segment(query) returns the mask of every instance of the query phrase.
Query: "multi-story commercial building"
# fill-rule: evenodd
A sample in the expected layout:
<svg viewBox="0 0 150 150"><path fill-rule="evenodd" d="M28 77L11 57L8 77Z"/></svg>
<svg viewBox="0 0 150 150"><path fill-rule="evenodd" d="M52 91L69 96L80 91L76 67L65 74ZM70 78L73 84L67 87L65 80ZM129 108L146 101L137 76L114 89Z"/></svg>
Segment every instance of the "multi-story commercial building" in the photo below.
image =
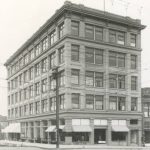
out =
<svg viewBox="0 0 150 150"><path fill-rule="evenodd" d="M77 5L67 1L30 39L9 58L5 64L8 71L8 117L12 127L16 122L21 129L19 136L23 140L27 140L37 142L54 142L56 137L56 121L55 116L56 104L55 81L52 76L52 68L59 65L59 95L60 109L59 113L60 119L60 139L61 143L69 144L76 143L87 143L92 144L97 143L111 145L141 145L142 127L141 94L141 30L145 28L139 20L132 19L129 17L125 17L89 8L82 5Z"/></svg>
<svg viewBox="0 0 150 150"><path fill-rule="evenodd" d="M144 143L150 143L150 88L142 88L142 99L143 113L143 129L144 139L142 139L146 142Z"/></svg>

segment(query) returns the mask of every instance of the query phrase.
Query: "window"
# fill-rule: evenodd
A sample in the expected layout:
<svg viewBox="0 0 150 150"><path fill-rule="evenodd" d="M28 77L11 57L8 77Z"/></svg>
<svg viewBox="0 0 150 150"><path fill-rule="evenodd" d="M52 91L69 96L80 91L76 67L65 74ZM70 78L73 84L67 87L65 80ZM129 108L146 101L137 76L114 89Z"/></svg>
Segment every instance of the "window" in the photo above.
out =
<svg viewBox="0 0 150 150"><path fill-rule="evenodd" d="M27 100L28 98L28 88L25 88L24 91L24 100Z"/></svg>
<svg viewBox="0 0 150 150"><path fill-rule="evenodd" d="M56 88L56 81L57 80L53 79L53 77L50 77L50 89L53 90Z"/></svg>
<svg viewBox="0 0 150 150"><path fill-rule="evenodd" d="M36 114L40 113L40 102L38 101L39 102L35 102L35 110Z"/></svg>
<svg viewBox="0 0 150 150"><path fill-rule="evenodd" d="M34 68L32 66L29 70L29 80L32 80L34 75Z"/></svg>
<svg viewBox="0 0 150 150"><path fill-rule="evenodd" d="M45 80L42 80L42 93L46 93L47 91L47 79L43 79Z"/></svg>
<svg viewBox="0 0 150 150"><path fill-rule="evenodd" d="M24 83L27 83L28 81L28 73L27 69L24 73Z"/></svg>
<svg viewBox="0 0 150 150"><path fill-rule="evenodd" d="M137 97L131 97L131 111L137 111Z"/></svg>
<svg viewBox="0 0 150 150"><path fill-rule="evenodd" d="M24 105L24 115L28 115L28 105Z"/></svg>
<svg viewBox="0 0 150 150"><path fill-rule="evenodd" d="M12 104L10 102L10 96L8 96L8 105Z"/></svg>
<svg viewBox="0 0 150 150"><path fill-rule="evenodd" d="M86 85L89 86L94 86L94 72L88 71L86 71Z"/></svg>
<svg viewBox="0 0 150 150"><path fill-rule="evenodd" d="M23 101L24 99L24 94L22 89L21 91L20 89L19 94L20 101Z"/></svg>
<svg viewBox="0 0 150 150"><path fill-rule="evenodd" d="M94 125L96 126L103 125L107 125L107 120L94 119Z"/></svg>
<svg viewBox="0 0 150 150"><path fill-rule="evenodd" d="M87 39L91 39L94 40L94 27L95 26L91 25L86 24L85 27L85 36Z"/></svg>
<svg viewBox="0 0 150 150"><path fill-rule="evenodd" d="M11 97L11 104L14 104L14 94L12 94Z"/></svg>
<svg viewBox="0 0 150 150"><path fill-rule="evenodd" d="M63 94L59 96L60 104L59 102L60 107L60 111L61 110L65 109L65 95Z"/></svg>
<svg viewBox="0 0 150 150"><path fill-rule="evenodd" d="M42 112L47 112L48 111L48 107L47 98L46 100L42 100Z"/></svg>
<svg viewBox="0 0 150 150"><path fill-rule="evenodd" d="M135 55L131 55L131 69L136 69L137 67L137 56Z"/></svg>
<svg viewBox="0 0 150 150"><path fill-rule="evenodd" d="M126 104L125 97L124 97L110 96L109 99L109 106L110 110L114 110L125 111L126 109Z"/></svg>
<svg viewBox="0 0 150 150"><path fill-rule="evenodd" d="M94 109L94 95L87 94L86 97L86 108L89 109Z"/></svg>
<svg viewBox="0 0 150 150"><path fill-rule="evenodd" d="M60 64L64 63L64 47L63 47L59 49L59 62Z"/></svg>
<svg viewBox="0 0 150 150"><path fill-rule="evenodd" d="M80 94L78 93L72 93L72 109L79 109L80 107L80 101L79 103L80 98Z"/></svg>
<svg viewBox="0 0 150 150"><path fill-rule="evenodd" d="M103 50L97 49L95 49L95 64L103 64Z"/></svg>
<svg viewBox="0 0 150 150"><path fill-rule="evenodd" d="M79 46L77 45L72 45L71 48L71 60L77 62L75 61L79 61Z"/></svg>
<svg viewBox="0 0 150 150"><path fill-rule="evenodd" d="M71 83L74 84L78 85L79 83L79 74L80 70L75 69L71 69Z"/></svg>
<svg viewBox="0 0 150 150"><path fill-rule="evenodd" d="M18 101L18 93L16 91L15 96L15 103L19 102Z"/></svg>
<svg viewBox="0 0 150 150"><path fill-rule="evenodd" d="M23 58L20 58L19 61L19 67L22 68L24 64Z"/></svg>
<svg viewBox="0 0 150 150"><path fill-rule="evenodd" d="M95 109L98 110L103 110L103 96L99 95L95 95Z"/></svg>
<svg viewBox="0 0 150 150"><path fill-rule="evenodd" d="M33 113L33 103L32 103L30 104L29 105L29 110L31 116Z"/></svg>
<svg viewBox="0 0 150 150"><path fill-rule="evenodd" d="M103 40L103 28L99 27L95 27L95 40L98 41Z"/></svg>
<svg viewBox="0 0 150 150"><path fill-rule="evenodd" d="M126 104L125 101L125 97L118 97L118 110L121 111L125 111L126 106L124 105Z"/></svg>
<svg viewBox="0 0 150 150"><path fill-rule="evenodd" d="M41 52L41 45L39 44L38 43L35 47L35 57L39 56L39 55Z"/></svg>
<svg viewBox="0 0 150 150"><path fill-rule="evenodd" d="M112 43L116 43L121 45L125 45L125 33L123 32L112 30L110 30L109 33L109 42Z"/></svg>
<svg viewBox="0 0 150 150"><path fill-rule="evenodd" d="M150 115L150 104L148 103L144 103L144 107L143 105L144 109L144 117L149 117Z"/></svg>
<svg viewBox="0 0 150 150"><path fill-rule="evenodd" d="M40 74L40 63L37 63L35 66L35 76L39 76Z"/></svg>
<svg viewBox="0 0 150 150"><path fill-rule="evenodd" d="M32 50L31 49L29 53L30 57L30 61L34 59L34 49L33 49Z"/></svg>
<svg viewBox="0 0 150 150"><path fill-rule="evenodd" d="M24 114L23 107L24 106L20 106L19 108L20 110L19 109L20 112L19 113L21 118Z"/></svg>
<svg viewBox="0 0 150 150"><path fill-rule="evenodd" d="M135 47L136 47L136 35L135 34L131 34L130 37L130 46Z"/></svg>
<svg viewBox="0 0 150 150"><path fill-rule="evenodd" d="M97 72L95 72L95 87L103 87L103 73Z"/></svg>
<svg viewBox="0 0 150 150"><path fill-rule="evenodd" d="M42 44L42 50L44 51L48 49L48 38L47 37L43 39Z"/></svg>
<svg viewBox="0 0 150 150"><path fill-rule="evenodd" d="M65 78L64 71L60 71L62 72L59 72L59 76L58 81L60 87L63 87L65 84Z"/></svg>
<svg viewBox="0 0 150 150"><path fill-rule="evenodd" d="M125 75L118 75L118 88L121 89L125 89Z"/></svg>
<svg viewBox="0 0 150 150"><path fill-rule="evenodd" d="M72 125L90 125L90 120L88 119L72 119Z"/></svg>
<svg viewBox="0 0 150 150"><path fill-rule="evenodd" d="M55 52L51 54L50 57L50 69L54 68L56 65L56 53Z"/></svg>
<svg viewBox="0 0 150 150"><path fill-rule="evenodd" d="M35 96L38 96L40 93L40 82L36 82L38 83L35 83Z"/></svg>
<svg viewBox="0 0 150 150"><path fill-rule="evenodd" d="M117 75L115 74L109 74L109 88L117 88Z"/></svg>
<svg viewBox="0 0 150 150"><path fill-rule="evenodd" d="M124 68L125 66L125 54L121 53L118 53L118 67L120 67Z"/></svg>
<svg viewBox="0 0 150 150"><path fill-rule="evenodd" d="M120 67L124 68L125 66L125 54L124 53L110 52L109 53L109 66L112 67Z"/></svg>
<svg viewBox="0 0 150 150"><path fill-rule="evenodd" d="M24 58L24 64L26 65L28 63L29 59L27 58L29 58L27 53L26 55L25 53Z"/></svg>
<svg viewBox="0 0 150 150"><path fill-rule="evenodd" d="M34 93L33 85L32 84L29 88L29 98L32 98Z"/></svg>
<svg viewBox="0 0 150 150"><path fill-rule="evenodd" d="M17 119L18 115L18 108L15 108L15 116Z"/></svg>
<svg viewBox="0 0 150 150"><path fill-rule="evenodd" d="M42 65L41 63L42 67L42 73L45 73L47 70L47 58L44 58L42 61Z"/></svg>
<svg viewBox="0 0 150 150"><path fill-rule="evenodd" d="M23 83L23 75L21 73L19 76L19 85L22 85Z"/></svg>
<svg viewBox="0 0 150 150"><path fill-rule="evenodd" d="M94 49L92 48L86 47L85 52L85 61L89 63L94 63Z"/></svg>
<svg viewBox="0 0 150 150"><path fill-rule="evenodd" d="M64 35L64 23L62 23L59 27L59 38L63 37Z"/></svg>
<svg viewBox="0 0 150 150"><path fill-rule="evenodd" d="M109 109L112 110L117 110L117 97L115 96L110 96L109 99Z"/></svg>
<svg viewBox="0 0 150 150"><path fill-rule="evenodd" d="M131 90L137 90L137 77L135 76L131 76Z"/></svg>
<svg viewBox="0 0 150 150"><path fill-rule="evenodd" d="M50 44L53 45L56 41L57 40L56 37L56 30L53 30L50 35Z"/></svg>
<svg viewBox="0 0 150 150"><path fill-rule="evenodd" d="M79 22L75 21L71 21L71 34L75 36L79 36Z"/></svg>
<svg viewBox="0 0 150 150"><path fill-rule="evenodd" d="M131 119L130 122L131 125L137 125L138 124L138 120L136 119Z"/></svg>
<svg viewBox="0 0 150 150"><path fill-rule="evenodd" d="M51 111L55 111L56 109L56 98L54 97L50 99L50 109Z"/></svg>

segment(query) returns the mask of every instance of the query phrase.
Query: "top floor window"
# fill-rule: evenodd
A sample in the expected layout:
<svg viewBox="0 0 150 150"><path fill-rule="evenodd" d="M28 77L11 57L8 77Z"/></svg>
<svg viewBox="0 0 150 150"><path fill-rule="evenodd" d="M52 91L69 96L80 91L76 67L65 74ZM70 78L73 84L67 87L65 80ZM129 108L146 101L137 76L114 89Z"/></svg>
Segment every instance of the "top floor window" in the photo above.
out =
<svg viewBox="0 0 150 150"><path fill-rule="evenodd" d="M29 59L28 58L28 54L24 55L24 64L26 65L27 64Z"/></svg>
<svg viewBox="0 0 150 150"><path fill-rule="evenodd" d="M125 43L125 33L123 32L112 30L110 30L109 33L109 42L112 43L116 43L122 45L126 44Z"/></svg>
<svg viewBox="0 0 150 150"><path fill-rule="evenodd" d="M64 21L59 27L59 38L63 37L64 35Z"/></svg>
<svg viewBox="0 0 150 150"><path fill-rule="evenodd" d="M56 30L53 30L50 35L50 44L53 45L56 41L57 40L56 37Z"/></svg>
<svg viewBox="0 0 150 150"><path fill-rule="evenodd" d="M130 37L130 46L135 47L136 47L136 35L135 34L131 34Z"/></svg>
<svg viewBox="0 0 150 150"><path fill-rule="evenodd" d="M35 56L37 57L41 52L41 45L39 44L38 43L35 47Z"/></svg>
<svg viewBox="0 0 150 150"><path fill-rule="evenodd" d="M29 53L30 57L30 61L34 59L34 49L33 49L32 50L31 49Z"/></svg>
<svg viewBox="0 0 150 150"><path fill-rule="evenodd" d="M48 47L48 38L46 37L42 42L42 50L45 51Z"/></svg>
<svg viewBox="0 0 150 150"><path fill-rule="evenodd" d="M75 36L79 36L79 22L75 21L71 21L71 34Z"/></svg>

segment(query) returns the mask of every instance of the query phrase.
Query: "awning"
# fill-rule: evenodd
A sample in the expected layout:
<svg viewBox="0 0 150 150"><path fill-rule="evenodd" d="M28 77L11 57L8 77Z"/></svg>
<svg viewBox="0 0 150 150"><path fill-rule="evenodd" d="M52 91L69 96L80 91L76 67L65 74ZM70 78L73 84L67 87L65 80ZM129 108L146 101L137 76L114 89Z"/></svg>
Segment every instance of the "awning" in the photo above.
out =
<svg viewBox="0 0 150 150"><path fill-rule="evenodd" d="M90 126L76 125L77 126L72 126L73 132L92 132L92 128Z"/></svg>
<svg viewBox="0 0 150 150"><path fill-rule="evenodd" d="M21 133L21 130L20 123L13 123L11 124L1 131L4 133Z"/></svg>
<svg viewBox="0 0 150 150"><path fill-rule="evenodd" d="M50 126L44 131L47 132L56 132L56 126ZM60 125L59 128L60 129L64 129L65 126L64 125Z"/></svg>
<svg viewBox="0 0 150 150"><path fill-rule="evenodd" d="M112 131L117 132L129 132L129 130L127 126L123 125L122 126L120 125L121 126L117 125L116 126L112 126Z"/></svg>

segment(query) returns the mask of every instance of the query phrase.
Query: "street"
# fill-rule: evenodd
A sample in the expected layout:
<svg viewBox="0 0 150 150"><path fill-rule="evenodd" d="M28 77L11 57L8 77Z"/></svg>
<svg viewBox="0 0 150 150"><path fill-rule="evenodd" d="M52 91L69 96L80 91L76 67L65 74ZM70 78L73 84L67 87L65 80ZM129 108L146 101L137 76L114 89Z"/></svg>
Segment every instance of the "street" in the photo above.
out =
<svg viewBox="0 0 150 150"><path fill-rule="evenodd" d="M41 148L29 147L12 147L2 146L1 145L0 150L45 150Z"/></svg>

